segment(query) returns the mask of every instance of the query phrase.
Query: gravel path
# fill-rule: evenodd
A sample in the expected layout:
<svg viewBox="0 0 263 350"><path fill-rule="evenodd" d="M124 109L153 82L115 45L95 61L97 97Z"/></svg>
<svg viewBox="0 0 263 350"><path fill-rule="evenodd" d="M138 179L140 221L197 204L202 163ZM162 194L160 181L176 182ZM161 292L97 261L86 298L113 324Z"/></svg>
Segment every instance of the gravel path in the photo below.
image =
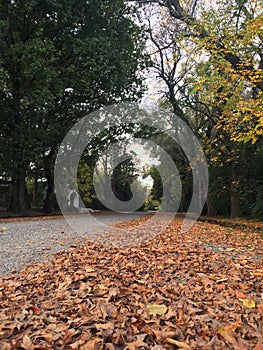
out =
<svg viewBox="0 0 263 350"><path fill-rule="evenodd" d="M110 230L109 226L104 226L101 224L114 226L115 224L132 220L146 215L146 213L118 214L104 213L92 214L92 217L84 215L76 218L80 229L85 228L85 234L79 234L67 223L63 217L58 217L50 219L35 219L24 220L20 218L13 221L10 219L0 221L0 276L6 275L13 271L17 271L35 262L44 261L50 261L51 257L53 253L65 250L72 246L76 247L88 241L97 242L113 242L118 239L119 231ZM230 245L215 243L204 243L200 242L200 247L214 252L221 253L230 257L238 260L243 256L250 260L262 260L262 255L257 252L251 251L250 247L238 247L238 250ZM179 241L177 243L196 246L195 243ZM75 217L72 215L71 220L75 221ZM117 237L113 236L117 231ZM129 232L124 233L129 235Z"/></svg>
<svg viewBox="0 0 263 350"><path fill-rule="evenodd" d="M78 246L84 243L87 239L84 235L80 235L73 230L67 223L64 218L56 218L58 219L42 220L18 221L8 222L0 222L0 276L3 276L13 271L17 271L36 261L49 261L53 253L61 251L73 246ZM83 217L83 221L88 229L88 236L94 237L103 230L100 224L111 225L135 219L146 214L138 213L130 214L102 214L93 216L98 220L97 223L89 217ZM105 226L105 229L109 230L109 228Z"/></svg>

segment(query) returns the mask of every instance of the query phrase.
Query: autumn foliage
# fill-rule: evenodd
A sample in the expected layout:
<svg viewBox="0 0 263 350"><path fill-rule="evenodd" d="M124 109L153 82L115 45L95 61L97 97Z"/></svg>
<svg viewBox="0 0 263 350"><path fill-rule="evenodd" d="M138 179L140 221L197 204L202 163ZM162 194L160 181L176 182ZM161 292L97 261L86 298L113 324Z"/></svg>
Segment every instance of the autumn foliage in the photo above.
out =
<svg viewBox="0 0 263 350"><path fill-rule="evenodd" d="M81 248L73 247L67 251L57 254L49 264L39 263L10 276L3 277L0 281L0 349L46 349L53 349L131 349L218 349L259 350L263 349L263 288L262 225L237 221L211 219L199 222L188 233L180 233L182 218L177 218L163 233L138 247L124 249L106 248L96 243L88 243ZM124 228L131 224L121 224Z"/></svg>

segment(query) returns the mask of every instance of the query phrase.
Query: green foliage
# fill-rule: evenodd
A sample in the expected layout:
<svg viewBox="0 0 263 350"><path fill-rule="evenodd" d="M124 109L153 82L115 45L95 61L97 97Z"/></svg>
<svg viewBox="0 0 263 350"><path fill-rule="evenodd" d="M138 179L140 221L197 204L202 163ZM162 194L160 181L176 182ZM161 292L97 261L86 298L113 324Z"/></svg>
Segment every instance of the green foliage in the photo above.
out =
<svg viewBox="0 0 263 350"><path fill-rule="evenodd" d="M208 215L221 215L228 216L230 211L230 195L229 188L230 188L228 175L226 177L226 168L222 167L213 166L209 168L210 181L209 181L208 206Z"/></svg>
<svg viewBox="0 0 263 350"><path fill-rule="evenodd" d="M153 137L154 141L158 144L169 154L176 166L180 175L179 177L174 173L174 169L172 169L166 164L167 162L161 157L157 160L161 162L160 165L150 167L149 175L153 178L153 185L151 191L151 200L155 202L155 206L161 206L161 209L165 211L173 211L177 202L181 202L179 209L181 211L186 210L190 202L192 187L192 182L191 171L187 160L174 140L166 135L154 135ZM170 190L164 198L163 191L164 186ZM158 170L159 166L162 166L162 178ZM182 193L180 192L182 187Z"/></svg>
<svg viewBox="0 0 263 350"><path fill-rule="evenodd" d="M150 173L149 173L153 180L153 185L151 190L151 194L152 200L157 201L160 203L163 193L163 186L161 177L156 167L154 166L150 168Z"/></svg>
<svg viewBox="0 0 263 350"><path fill-rule="evenodd" d="M58 146L69 128L83 115L103 105L111 104L120 100L132 100L140 97L142 92L140 75L137 71L145 65L145 58L142 52L144 45L144 39L141 31L131 18L131 11L123 0L95 1L53 1L27 0L25 1L0 1L0 122L1 126L0 141L0 163L7 175L18 181L19 176L25 177L30 163L43 164L49 153ZM52 162L48 161L52 167Z"/></svg>
<svg viewBox="0 0 263 350"><path fill-rule="evenodd" d="M256 219L263 220L263 184L261 184L256 187L256 199L252 206L251 207L251 214L252 218Z"/></svg>
<svg viewBox="0 0 263 350"><path fill-rule="evenodd" d="M95 196L93 185L93 170L91 166L87 164L84 160L81 160L81 161L78 168L78 185L79 193L84 204L89 204L94 200Z"/></svg>
<svg viewBox="0 0 263 350"><path fill-rule="evenodd" d="M43 179L38 179L37 183L36 183L34 178L28 177L26 180L27 189L28 199L30 201L31 205L35 207L40 208L43 206L43 199L45 195L46 187L46 181L41 180Z"/></svg>
<svg viewBox="0 0 263 350"><path fill-rule="evenodd" d="M136 178L135 169L132 161L128 159L117 166L113 171L111 179L112 187L112 189L116 197L117 198L122 201L128 201L132 198L131 185L135 179Z"/></svg>

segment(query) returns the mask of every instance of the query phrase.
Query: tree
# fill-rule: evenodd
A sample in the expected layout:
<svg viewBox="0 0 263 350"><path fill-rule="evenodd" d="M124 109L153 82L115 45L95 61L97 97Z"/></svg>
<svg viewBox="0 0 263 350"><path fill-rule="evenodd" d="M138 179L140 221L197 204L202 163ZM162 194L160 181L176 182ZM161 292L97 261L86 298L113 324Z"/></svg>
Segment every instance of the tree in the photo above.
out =
<svg viewBox="0 0 263 350"><path fill-rule="evenodd" d="M167 122L167 129L173 128L178 131L178 117L182 120L198 135L200 128L200 118L197 119L189 108L189 102L185 99L184 90L185 83L192 66L192 56L185 48L185 44L182 39L185 31L185 26L173 20L166 9L161 11L155 6L148 6L144 11L144 15L147 20L148 44L148 51L153 62L150 68L150 76L154 82L159 87L158 92L159 98L157 102L159 106L169 110L176 115L172 123ZM192 192L192 176L188 161L179 146L170 138L166 134L156 135L152 129L152 137L156 143L166 150L173 160L180 171L182 188L180 211L186 211L190 203ZM165 169L164 181L170 188L170 198L166 198L167 204L166 210L171 209L180 196L178 182L171 169ZM162 185L160 181L160 176L156 169L151 169L151 175L154 180L152 192L153 199L161 201L162 195Z"/></svg>
<svg viewBox="0 0 263 350"><path fill-rule="evenodd" d="M207 30L211 36L224 43L224 47L238 55L242 61L237 70L225 56L219 48L216 41L211 40L206 36L196 39L199 49L209 52L204 61L197 61L188 81L188 85L194 88L190 92L195 98L195 103L204 105L209 119L206 135L203 139L207 154L210 160L211 172L215 174L224 174L225 182L223 187L229 189L230 211L232 217L248 214L247 207L251 206L251 188L245 175L249 173L245 169L249 158L256 160L254 166L259 167L256 159L260 159L256 146L246 145L248 141L261 144L261 117L262 95L260 88L262 58L261 53L261 40L260 27L255 29L255 23L258 23L262 9L262 4L258 3L253 9L253 1L247 1L242 4L238 2L221 2L216 9L212 8L204 12L200 21Z"/></svg>
<svg viewBox="0 0 263 350"><path fill-rule="evenodd" d="M170 33L160 33L159 38L154 37L152 41L157 48L156 52L161 57L154 62L157 70L167 86L167 100L178 109L178 104L184 117L200 139L208 157L209 161L211 183L208 204L210 213L216 213L220 203L214 208L219 196L223 196L228 201L225 207L233 217L252 213L249 209L255 198L255 189L257 182L262 180L258 176L253 185L248 177L252 173L244 170L250 159L255 161L254 167L258 169L260 160L259 151L261 143L262 127L262 53L262 2L246 1L226 1L214 2L202 8L202 1L183 2L177 1L146 1L139 2L144 4L157 3L170 12L170 20L174 18L174 26L165 26ZM182 80L178 68L178 52L185 52L184 64L180 68L186 73ZM173 36L174 40L164 44L164 38ZM169 58L165 59L166 53L170 48L174 48L174 53L170 51ZM255 147L245 144L249 141L256 143ZM262 197L257 193L258 201ZM152 39L152 30L149 35ZM223 182L219 180L222 176ZM189 66L189 57L191 61Z"/></svg>
<svg viewBox="0 0 263 350"><path fill-rule="evenodd" d="M244 142L250 141L255 142L263 133L262 127L263 123L262 118L263 70L263 56L262 51L263 29L262 23L263 15L263 1L259 1L247 0L215 1L208 5L204 6L203 1L190 1L171 0L167 1L159 0L141 0L139 4L158 4L162 7L167 8L172 18L184 24L184 38L197 44L199 50L202 50L216 61L225 62L225 71L232 75L235 79L239 78L238 90L241 84L250 90L250 96L244 101L243 96L235 102L235 106L231 106L230 110L226 109L225 119L230 119L229 127L231 132L231 137L236 140ZM238 124L237 128L234 127Z"/></svg>
<svg viewBox="0 0 263 350"><path fill-rule="evenodd" d="M141 31L131 18L131 10L122 0L102 2L92 1L49 1L32 0L22 1L2 0L0 4L0 104L1 111L0 161L6 174L12 178L12 201L9 209L23 211L26 206L26 189L25 180L30 163L42 164L46 172L48 186L45 204L46 211L52 211L53 181L53 167L57 148L69 128L83 115L99 107L124 99L133 99L141 95L141 79L138 73L138 68L143 66L144 59L142 54L143 38Z"/></svg>

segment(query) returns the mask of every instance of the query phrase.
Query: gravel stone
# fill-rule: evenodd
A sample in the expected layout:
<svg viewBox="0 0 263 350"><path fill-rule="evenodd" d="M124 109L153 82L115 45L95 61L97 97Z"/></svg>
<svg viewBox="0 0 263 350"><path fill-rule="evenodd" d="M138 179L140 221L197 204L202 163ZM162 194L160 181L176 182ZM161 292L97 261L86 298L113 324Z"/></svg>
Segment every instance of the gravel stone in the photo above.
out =
<svg viewBox="0 0 263 350"><path fill-rule="evenodd" d="M50 261L53 253L65 250L72 246L79 246L87 241L88 238L80 235L69 226L63 217L54 219L36 220L23 221L0 222L0 276L4 276L12 272L16 272L35 262L46 261ZM95 217L98 221L97 225L90 217L82 217L88 228L88 236L94 237L98 233L102 232L101 223L111 225L132 220L145 215L144 213L135 213L123 214L116 213L112 214L101 214Z"/></svg>

